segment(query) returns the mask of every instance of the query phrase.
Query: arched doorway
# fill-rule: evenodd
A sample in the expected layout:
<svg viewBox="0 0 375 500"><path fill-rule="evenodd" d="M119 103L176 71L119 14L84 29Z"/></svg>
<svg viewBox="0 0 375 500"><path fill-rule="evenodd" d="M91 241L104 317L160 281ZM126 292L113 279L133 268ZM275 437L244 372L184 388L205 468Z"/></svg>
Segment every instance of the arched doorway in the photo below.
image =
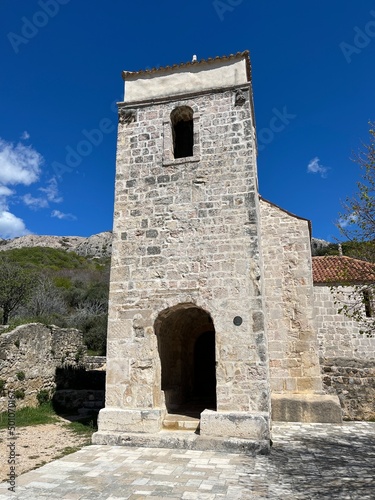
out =
<svg viewBox="0 0 375 500"><path fill-rule="evenodd" d="M206 409L216 409L215 339L215 330L211 316L204 310L192 304L181 304L161 312L155 323L155 332L157 336L159 354L161 365L161 389L164 393L166 406L168 413L183 413L187 414L200 412Z"/></svg>

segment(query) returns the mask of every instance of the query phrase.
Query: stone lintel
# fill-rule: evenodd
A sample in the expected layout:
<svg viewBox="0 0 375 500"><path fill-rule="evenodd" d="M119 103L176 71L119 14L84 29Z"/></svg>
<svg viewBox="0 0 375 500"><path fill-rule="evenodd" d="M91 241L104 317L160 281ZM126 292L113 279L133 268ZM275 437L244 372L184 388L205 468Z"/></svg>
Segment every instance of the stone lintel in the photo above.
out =
<svg viewBox="0 0 375 500"><path fill-rule="evenodd" d="M342 412L338 396L332 395L309 394L272 394L271 400L272 412L272 421L315 423L342 423Z"/></svg>
<svg viewBox="0 0 375 500"><path fill-rule="evenodd" d="M114 433L122 433L126 432L141 433L155 433L161 430L163 413L161 409L129 409L113 408L112 407L100 409L98 420L98 427L99 431L106 431Z"/></svg>
<svg viewBox="0 0 375 500"><path fill-rule="evenodd" d="M268 414L264 413L255 414L248 412L220 412L209 410L205 410L201 413L200 426L200 432L202 436L213 436L225 438L236 438L247 439L255 441L266 441L270 439L269 420Z"/></svg>

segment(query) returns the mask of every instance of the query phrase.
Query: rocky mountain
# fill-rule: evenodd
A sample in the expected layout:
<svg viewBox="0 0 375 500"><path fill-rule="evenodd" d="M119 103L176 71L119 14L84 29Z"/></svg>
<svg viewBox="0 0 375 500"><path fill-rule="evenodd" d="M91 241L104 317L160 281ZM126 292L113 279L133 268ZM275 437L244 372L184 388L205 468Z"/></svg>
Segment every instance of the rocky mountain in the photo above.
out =
<svg viewBox="0 0 375 500"><path fill-rule="evenodd" d="M316 255L323 249L330 245L331 243L324 240L312 237L311 240L311 248L313 257L315 255Z"/></svg>
<svg viewBox="0 0 375 500"><path fill-rule="evenodd" d="M111 256L112 246L112 231L106 231L89 237L69 236L50 236L28 235L8 240L0 239L0 251L8 250L17 248L34 247L47 247L61 249L75 252L80 255L85 256L91 256L95 258Z"/></svg>
<svg viewBox="0 0 375 500"><path fill-rule="evenodd" d="M106 231L88 237L70 236L48 236L28 235L8 240L0 239L0 250L9 250L14 248L35 247L46 247L62 249L69 251L73 251L82 256L91 256L95 258L111 256L112 246L112 231ZM316 255L317 252L331 243L317 238L312 238L311 243L312 251L312 255Z"/></svg>

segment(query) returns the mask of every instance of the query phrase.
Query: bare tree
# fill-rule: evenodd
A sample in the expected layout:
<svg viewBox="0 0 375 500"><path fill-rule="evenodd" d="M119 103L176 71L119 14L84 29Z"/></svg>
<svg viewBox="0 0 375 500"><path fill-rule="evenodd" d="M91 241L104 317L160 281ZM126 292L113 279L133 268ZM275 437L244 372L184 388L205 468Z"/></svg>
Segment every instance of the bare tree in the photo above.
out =
<svg viewBox="0 0 375 500"><path fill-rule="evenodd" d="M361 170L361 177L357 184L357 193L352 197L347 198L343 206L344 211L340 216L338 226L343 236L352 243L352 256L365 261L375 264L375 129L375 124L370 123L369 135L370 139L368 144L363 144L362 150L355 156L354 160L359 166ZM375 331L375 282L373 278L375 270L369 272L368 266L363 266L362 276L357 276L357 283L353 285L352 291L349 298L343 302L340 311L361 324L362 332L372 336ZM344 280L343 285L348 285Z"/></svg>
<svg viewBox="0 0 375 500"><path fill-rule="evenodd" d="M40 274L36 279L35 286L25 306L24 314L26 314L37 317L66 314L67 310L65 302L61 292L55 285L51 279L47 274Z"/></svg>

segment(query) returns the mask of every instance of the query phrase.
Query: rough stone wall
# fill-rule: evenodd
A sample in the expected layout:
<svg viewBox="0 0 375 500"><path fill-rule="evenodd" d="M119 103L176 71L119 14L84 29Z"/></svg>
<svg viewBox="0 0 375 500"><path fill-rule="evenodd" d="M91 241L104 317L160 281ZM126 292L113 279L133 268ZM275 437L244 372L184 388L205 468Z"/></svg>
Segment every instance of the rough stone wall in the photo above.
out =
<svg viewBox="0 0 375 500"><path fill-rule="evenodd" d="M262 284L258 229L259 213L254 155L254 132L249 101L249 89L245 90L246 102L236 105L234 90L208 93L182 100L135 106L134 121L128 124L120 122L118 136L116 189L107 357L107 383L106 406L122 408L162 408L164 403L160 389L161 369L154 324L159 314L168 308L198 306L210 314L215 328L217 371L217 410L269 412L267 341L263 321ZM170 128L170 113L176 106L188 105L194 110L194 157L176 160L171 159ZM237 315L243 319L241 326L235 326L233 320Z"/></svg>
<svg viewBox="0 0 375 500"><path fill-rule="evenodd" d="M314 285L314 314L319 341L320 359L323 377L324 390L329 394L338 394L343 411L344 418L351 419L375 419L375 337L368 337L360 333L359 324L343 315L338 313L338 305L334 305L334 297L329 286Z"/></svg>
<svg viewBox="0 0 375 500"><path fill-rule="evenodd" d="M106 369L106 356L85 356L83 360L84 367L88 370L101 370L105 371Z"/></svg>
<svg viewBox="0 0 375 500"><path fill-rule="evenodd" d="M18 391L19 396L23 391L24 397L17 397L17 407L32 406L37 405L37 395L40 390L47 390L51 392L55 389L55 369L70 366L78 366L81 362L86 351L81 332L75 329L64 329L53 326L49 327L41 324L34 323L20 326L11 332L0 334L0 379L5 382L4 393L0 398L0 411L5 411L7 406L7 391L11 390Z"/></svg>
<svg viewBox="0 0 375 500"><path fill-rule="evenodd" d="M321 392L322 388L319 363L318 346L313 323L313 289L311 265L310 235L308 221L294 216L265 200L261 200L262 249L264 266L266 316L269 344L271 391L275 393L298 393Z"/></svg>

